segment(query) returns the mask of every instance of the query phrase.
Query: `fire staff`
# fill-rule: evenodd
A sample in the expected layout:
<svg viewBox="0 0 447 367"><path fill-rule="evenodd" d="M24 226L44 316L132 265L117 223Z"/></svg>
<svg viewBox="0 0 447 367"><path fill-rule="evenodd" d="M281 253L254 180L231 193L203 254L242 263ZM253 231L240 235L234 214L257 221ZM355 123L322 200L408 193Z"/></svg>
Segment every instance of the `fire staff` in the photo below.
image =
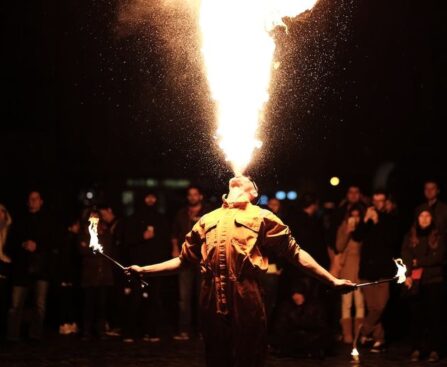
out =
<svg viewBox="0 0 447 367"><path fill-rule="evenodd" d="M157 264L142 267L134 265L128 268L128 272L147 274L173 273L183 266L200 265L202 279L200 301L202 328L205 344L207 367L263 367L266 353L266 317L259 282L259 275L268 269L269 254L274 254L308 270L335 287L348 288L355 286L348 280L337 279L324 269L305 251L296 242L287 226L274 214L251 203L258 195L256 185L248 177L240 176L231 179L229 183L229 194L224 198L222 207L202 217L186 237L179 257Z"/></svg>

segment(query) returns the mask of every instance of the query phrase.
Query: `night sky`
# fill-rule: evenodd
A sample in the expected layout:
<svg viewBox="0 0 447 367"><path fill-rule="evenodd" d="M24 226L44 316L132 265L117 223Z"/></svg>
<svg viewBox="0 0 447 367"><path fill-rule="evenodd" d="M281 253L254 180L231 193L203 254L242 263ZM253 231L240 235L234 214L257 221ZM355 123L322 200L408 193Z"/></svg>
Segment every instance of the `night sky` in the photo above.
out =
<svg viewBox="0 0 447 367"><path fill-rule="evenodd" d="M190 16L179 9L166 9L157 1L3 1L1 6L2 48L2 120L0 132L3 155L1 173L2 187L0 200L7 201L21 190L36 184L45 185L46 190L67 184L74 193L80 187L96 181L119 180L130 177L189 178L203 182L222 184L231 175L213 139L214 121L205 78L201 70L199 48ZM311 15L287 21L288 33L280 29L275 32L281 66L275 73L271 99L261 133L264 145L249 172L265 187L301 185L311 181L321 191L330 175L339 175L344 183L355 181L370 189L377 169L389 161L394 167L387 185L402 200L420 200L421 179L434 176L445 184L447 175L445 134L440 134L445 121L447 22L444 1L372 0L321 0Z"/></svg>

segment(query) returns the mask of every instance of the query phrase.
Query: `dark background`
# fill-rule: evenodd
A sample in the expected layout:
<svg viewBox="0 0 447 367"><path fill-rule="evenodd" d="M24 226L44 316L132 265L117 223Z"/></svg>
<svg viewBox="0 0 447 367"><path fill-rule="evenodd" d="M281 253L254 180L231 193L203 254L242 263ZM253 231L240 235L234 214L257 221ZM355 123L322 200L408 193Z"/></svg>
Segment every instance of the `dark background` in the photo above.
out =
<svg viewBox="0 0 447 367"><path fill-rule="evenodd" d="M158 15L154 6L144 15L123 21L122 8L124 1L2 1L1 116L0 136L2 152L0 200L14 211L23 206L26 190L36 186L44 190L51 207L61 212L77 206L85 190L92 189L117 202L129 178L184 178L202 183L210 194L220 194L231 175L213 139L214 123L204 78L199 64L185 53L185 47L197 52L197 45L187 43L178 53L166 37L167 30L182 30L178 37L193 39L192 26L185 25L186 16L177 10ZM439 178L444 188L447 180L444 125L445 119L447 25L444 1L372 0L321 0L310 17L286 21L289 31L275 30L281 67L275 74L275 81L261 134L264 144L250 171L265 193L280 189L315 190L324 198L339 199L349 182L359 183L367 193L376 186L386 185L394 194L404 210L422 200L421 183L427 177ZM333 174L340 177L343 185L332 189L327 182ZM171 27L177 19L183 27Z"/></svg>

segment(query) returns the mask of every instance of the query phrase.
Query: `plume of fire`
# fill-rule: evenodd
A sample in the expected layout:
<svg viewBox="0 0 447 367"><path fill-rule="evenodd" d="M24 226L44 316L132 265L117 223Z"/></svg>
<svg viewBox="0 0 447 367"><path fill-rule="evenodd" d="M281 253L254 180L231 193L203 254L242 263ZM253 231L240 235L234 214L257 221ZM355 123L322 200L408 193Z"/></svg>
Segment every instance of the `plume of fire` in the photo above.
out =
<svg viewBox="0 0 447 367"><path fill-rule="evenodd" d="M200 0L200 25L202 37L202 49L211 95L216 103L217 115L217 137L220 145L232 167L235 175L243 174L251 159L253 152L262 145L258 137L258 126L262 116L264 107L269 98L269 90L275 47L275 43L270 33L276 26L284 26L282 19L286 17L294 17L313 7L317 0Z"/></svg>

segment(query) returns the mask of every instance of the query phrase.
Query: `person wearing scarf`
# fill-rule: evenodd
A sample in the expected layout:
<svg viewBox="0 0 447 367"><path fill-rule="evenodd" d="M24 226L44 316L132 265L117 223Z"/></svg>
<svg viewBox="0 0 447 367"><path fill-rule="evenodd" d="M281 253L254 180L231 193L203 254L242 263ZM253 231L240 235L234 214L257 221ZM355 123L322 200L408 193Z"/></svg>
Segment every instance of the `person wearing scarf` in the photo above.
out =
<svg viewBox="0 0 447 367"><path fill-rule="evenodd" d="M402 258L407 267L407 278L405 283L408 289L407 294L410 302L411 320L412 353L410 359L416 363L428 351L428 362L435 362L439 361L439 352L441 341L441 324L443 285L444 280L443 271L443 265L445 261L445 240L435 225L431 212L426 209L421 209L418 214L415 223L405 237L402 248Z"/></svg>

